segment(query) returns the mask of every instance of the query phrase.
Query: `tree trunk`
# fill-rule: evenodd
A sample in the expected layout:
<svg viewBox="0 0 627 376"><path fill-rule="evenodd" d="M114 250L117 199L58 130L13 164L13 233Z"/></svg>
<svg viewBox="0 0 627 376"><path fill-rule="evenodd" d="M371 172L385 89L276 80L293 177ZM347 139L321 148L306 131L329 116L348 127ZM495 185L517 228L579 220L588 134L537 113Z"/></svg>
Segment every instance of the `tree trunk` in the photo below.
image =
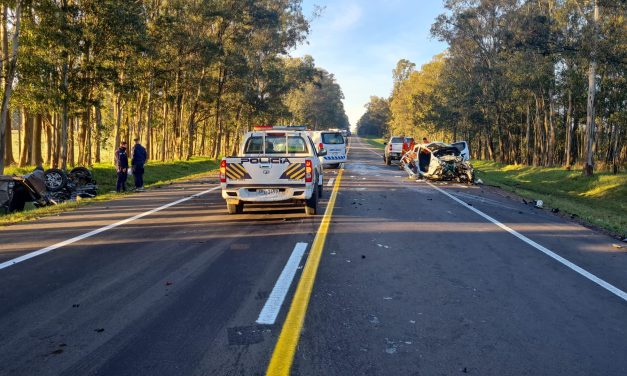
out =
<svg viewBox="0 0 627 376"><path fill-rule="evenodd" d="M94 141L95 143L95 162L100 164L101 160L101 133L103 128L102 123L101 106L100 108L101 101L99 100L95 106L95 120L96 124Z"/></svg>
<svg viewBox="0 0 627 376"><path fill-rule="evenodd" d="M43 163L42 152L41 148L42 144L42 114L37 114L33 119L33 127L31 151L30 164L35 165L39 165Z"/></svg>
<svg viewBox="0 0 627 376"><path fill-rule="evenodd" d="M588 86L587 109L586 134L585 151L585 159L583 173L586 176L592 176L594 171L593 150L593 144L595 136L595 107L594 107L596 87L596 43L598 27L597 23L599 16L599 12L597 0L594 0L594 11L593 26L594 30L592 54L588 74Z"/></svg>
<svg viewBox="0 0 627 376"><path fill-rule="evenodd" d="M69 119L69 123L68 146L68 160L70 168L75 166L75 142L74 144L75 136L75 129L76 119L77 118L73 117Z"/></svg>
<svg viewBox="0 0 627 376"><path fill-rule="evenodd" d="M31 165L31 151L33 143L33 131L32 120L26 109L22 107L22 114L21 118L22 124L22 128L24 131L24 138L22 152L20 157L20 161L19 166L22 167Z"/></svg>
<svg viewBox="0 0 627 376"><path fill-rule="evenodd" d="M45 118L46 143L47 146L46 151L46 156L45 160L47 165L51 166L53 160L52 156L53 156L54 141L53 134L53 125L51 117L48 113Z"/></svg>
<svg viewBox="0 0 627 376"><path fill-rule="evenodd" d="M152 140L152 131L153 109L153 104L154 98L153 100L154 80L154 73L152 74L150 83L149 87L148 100L147 98L148 104L147 118L146 127L146 134L145 145L147 153L147 156L151 157L152 144L151 146Z"/></svg>
<svg viewBox="0 0 627 376"><path fill-rule="evenodd" d="M68 136L69 118L68 79L68 75L69 65L67 55L62 69L62 93L64 94L64 98L62 106L61 123L61 134L60 143L61 147L60 160L60 169L67 169L68 151Z"/></svg>
<svg viewBox="0 0 627 376"><path fill-rule="evenodd" d="M570 89L568 89L568 106L566 114L566 119L565 123L566 127L566 133L565 156L565 164L567 169L570 169L572 165L572 152L574 129L573 112L572 93Z"/></svg>
<svg viewBox="0 0 627 376"><path fill-rule="evenodd" d="M6 115L5 142L5 150L4 161L5 167L16 163L13 154L13 149L12 126L11 111L8 111Z"/></svg>
<svg viewBox="0 0 627 376"><path fill-rule="evenodd" d="M167 98L167 94L164 88L163 116L163 132L161 146L161 160L162 162L166 160L166 155L167 135L168 131L167 130L168 108Z"/></svg>
<svg viewBox="0 0 627 376"><path fill-rule="evenodd" d="M7 5L3 3L2 27L3 31L2 52L0 59L3 63L0 70L4 77L3 84L2 102L0 110L0 174L4 173L5 159L4 161L5 151L5 134L7 127L7 119L9 115L9 103L12 92L14 79L16 72L19 42L20 29L21 19L22 1L18 0L14 10L14 30L12 40L12 45L11 54L9 55L8 45L7 18Z"/></svg>

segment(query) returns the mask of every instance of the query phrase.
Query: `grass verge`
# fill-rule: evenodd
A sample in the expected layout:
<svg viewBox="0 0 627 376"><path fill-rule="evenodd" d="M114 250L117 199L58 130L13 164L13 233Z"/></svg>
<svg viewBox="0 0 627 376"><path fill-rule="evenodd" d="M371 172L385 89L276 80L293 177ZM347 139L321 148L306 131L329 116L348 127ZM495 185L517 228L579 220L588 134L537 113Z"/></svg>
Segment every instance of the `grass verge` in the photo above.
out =
<svg viewBox="0 0 627 376"><path fill-rule="evenodd" d="M127 194L119 194L115 193L117 177L115 169L110 163L95 164L90 170L98 184L98 196L91 199L84 199L79 202L66 202L58 205L38 208L29 203L23 212L12 213L4 215L0 214L0 226L4 226L48 216L55 215L62 212L74 210L80 206L92 203L106 201L125 196ZM217 175L219 168L219 162L213 159L202 157L195 157L188 161L151 162L145 166L144 186L148 188L171 183L177 181L193 179L209 175ZM19 168L15 167L5 168L5 174L12 175L22 175L32 171L34 167ZM128 177L127 188L133 187L133 177Z"/></svg>
<svg viewBox="0 0 627 376"><path fill-rule="evenodd" d="M384 142L385 142L384 138L379 138L367 136L363 136L362 139L363 139L369 144L377 148L383 149L384 147Z"/></svg>
<svg viewBox="0 0 627 376"><path fill-rule="evenodd" d="M584 177L580 171L568 171L561 168L544 168L515 165L505 165L487 161L473 161L478 177L482 179L486 184L493 185L533 200L540 199L550 208L557 208L562 212L577 216L585 222L625 237L627 233L627 173L616 174L597 172L593 177Z"/></svg>

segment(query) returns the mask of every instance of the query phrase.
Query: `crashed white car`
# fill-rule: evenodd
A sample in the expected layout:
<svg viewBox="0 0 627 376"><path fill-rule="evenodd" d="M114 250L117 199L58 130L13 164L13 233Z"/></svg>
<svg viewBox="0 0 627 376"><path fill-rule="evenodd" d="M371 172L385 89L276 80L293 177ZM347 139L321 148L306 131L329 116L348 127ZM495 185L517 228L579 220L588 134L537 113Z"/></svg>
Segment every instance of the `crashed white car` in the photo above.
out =
<svg viewBox="0 0 627 376"><path fill-rule="evenodd" d="M475 182L474 170L469 160L469 152L466 140L449 144L438 142L434 142L427 144L421 144L417 145L411 150L403 155L401 159L401 167L413 178L420 177L432 180L454 181L472 184Z"/></svg>

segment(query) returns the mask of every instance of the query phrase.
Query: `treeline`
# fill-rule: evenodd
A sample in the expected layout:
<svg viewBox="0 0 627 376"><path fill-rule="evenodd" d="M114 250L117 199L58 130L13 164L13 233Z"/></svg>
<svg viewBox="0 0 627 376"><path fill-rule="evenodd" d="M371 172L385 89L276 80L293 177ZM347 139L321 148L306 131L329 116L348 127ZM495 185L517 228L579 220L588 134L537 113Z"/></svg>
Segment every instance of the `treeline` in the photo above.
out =
<svg viewBox="0 0 627 376"><path fill-rule="evenodd" d="M586 173L591 173L594 164L617 170L627 164L627 3L623 1L581 0L473 0L469 1L445 1L447 13L438 17L432 28L432 35L449 44L448 50L417 70L414 64L406 60L399 61L393 73L394 88L390 98L373 98L359 124L360 134L405 134L449 141L462 138L471 142L473 157L503 162L542 166L583 166Z"/></svg>
<svg viewBox="0 0 627 376"><path fill-rule="evenodd" d="M309 24L301 9L301 0L242 1L238 0L4 0L0 24L1 58L0 172L9 164L32 165L41 163L60 168L111 160L113 149L122 141L139 137L147 148L151 159L188 159L194 155L216 156L233 153L237 146L241 135L255 125L299 123L311 123L316 119L301 108L315 101L338 110L318 122L318 127L346 127L341 91L331 74L315 66L312 57L290 58L288 52L306 39ZM19 130L19 143L12 139L12 130ZM15 157L14 144L20 145L19 158Z"/></svg>

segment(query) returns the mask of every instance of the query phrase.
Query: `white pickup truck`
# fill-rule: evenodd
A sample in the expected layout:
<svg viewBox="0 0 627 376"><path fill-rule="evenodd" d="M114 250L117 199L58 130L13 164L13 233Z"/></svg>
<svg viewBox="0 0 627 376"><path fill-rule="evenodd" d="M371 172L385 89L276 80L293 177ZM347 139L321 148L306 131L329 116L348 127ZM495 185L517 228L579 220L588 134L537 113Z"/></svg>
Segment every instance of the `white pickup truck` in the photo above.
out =
<svg viewBox="0 0 627 376"><path fill-rule="evenodd" d="M322 195L323 183L323 169L318 157L326 155L326 150L317 150L305 129L294 130L295 127L262 127L247 133L244 137L237 156L222 158L220 166L220 175L222 196L226 201L228 212L232 214L241 214L245 203L270 203L288 201L304 203L306 215L316 214L318 199Z"/></svg>

